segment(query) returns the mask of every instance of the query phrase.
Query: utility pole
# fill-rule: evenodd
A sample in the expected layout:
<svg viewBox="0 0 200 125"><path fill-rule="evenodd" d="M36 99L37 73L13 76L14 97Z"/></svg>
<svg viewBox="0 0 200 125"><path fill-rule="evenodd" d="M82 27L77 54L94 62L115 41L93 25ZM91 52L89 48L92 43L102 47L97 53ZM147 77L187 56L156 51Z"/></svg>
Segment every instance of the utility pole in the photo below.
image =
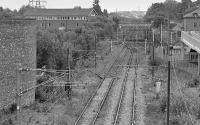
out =
<svg viewBox="0 0 200 125"><path fill-rule="evenodd" d="M168 27L169 33L168 48L168 85L167 89L168 87L167 92L167 96L168 94L167 101L167 125L171 124L169 123L170 113L170 45L169 47L170 41L170 35L171 37L170 30L170 19L169 21Z"/></svg>
<svg viewBox="0 0 200 125"><path fill-rule="evenodd" d="M147 54L147 39L145 39L145 54Z"/></svg>
<svg viewBox="0 0 200 125"><path fill-rule="evenodd" d="M170 32L170 41L172 45L173 39L173 32Z"/></svg>
<svg viewBox="0 0 200 125"><path fill-rule="evenodd" d="M110 50L111 52L109 53L112 53L112 45L113 47L112 43L112 39L111 38L110 45Z"/></svg>
<svg viewBox="0 0 200 125"><path fill-rule="evenodd" d="M154 35L154 28L153 30L153 61L152 74L152 81L154 78L154 66L155 62L154 57L155 59L154 55L155 57L154 52L154 46L155 48L154 43L155 40Z"/></svg>
<svg viewBox="0 0 200 125"><path fill-rule="evenodd" d="M168 97L167 98L167 125L169 125L169 121L170 111L170 61L168 58L168 89L167 93Z"/></svg>
<svg viewBox="0 0 200 125"><path fill-rule="evenodd" d="M16 73L16 77L17 81L16 86L16 97L17 101L16 99L17 107L17 125L21 125L20 113L21 111L21 94L20 90L21 82L21 73L20 75L21 72L19 68L19 66L17 66Z"/></svg>
<svg viewBox="0 0 200 125"><path fill-rule="evenodd" d="M71 98L71 89L70 76L70 67L69 54L69 48L67 48L67 71L68 69L67 74L67 84L65 86L65 91L67 91L67 95L70 100Z"/></svg>
<svg viewBox="0 0 200 125"><path fill-rule="evenodd" d="M153 28L153 62L154 64L154 59L155 57L154 52L155 50L154 51L155 44L155 40L154 33L155 35L154 30Z"/></svg>
<svg viewBox="0 0 200 125"><path fill-rule="evenodd" d="M96 73L97 63L97 48L96 43L97 45L97 37L95 33L95 71Z"/></svg>
<svg viewBox="0 0 200 125"><path fill-rule="evenodd" d="M161 48L162 46L162 40L163 42L162 32L163 28L162 23L161 21Z"/></svg>

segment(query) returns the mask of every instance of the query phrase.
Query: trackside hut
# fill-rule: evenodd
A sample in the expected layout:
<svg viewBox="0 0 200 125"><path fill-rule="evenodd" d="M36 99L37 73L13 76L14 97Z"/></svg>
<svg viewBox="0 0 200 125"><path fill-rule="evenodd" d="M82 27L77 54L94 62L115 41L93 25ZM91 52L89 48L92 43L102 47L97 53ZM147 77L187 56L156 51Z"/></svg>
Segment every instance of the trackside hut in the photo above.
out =
<svg viewBox="0 0 200 125"><path fill-rule="evenodd" d="M32 18L37 20L38 24L41 29L67 29L67 30L79 28L83 26L84 24L97 16L99 16L93 8L74 8L72 9L31 9L25 12L24 16L26 17L24 18Z"/></svg>

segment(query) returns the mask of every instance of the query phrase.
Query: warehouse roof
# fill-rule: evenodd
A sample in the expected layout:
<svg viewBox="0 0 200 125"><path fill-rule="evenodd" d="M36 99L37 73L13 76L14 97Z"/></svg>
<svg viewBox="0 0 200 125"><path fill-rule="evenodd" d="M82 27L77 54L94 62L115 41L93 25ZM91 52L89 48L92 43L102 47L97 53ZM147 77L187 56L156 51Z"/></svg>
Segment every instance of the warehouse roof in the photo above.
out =
<svg viewBox="0 0 200 125"><path fill-rule="evenodd" d="M184 18L193 17L200 17L200 8L195 9L194 11L190 12L185 15L184 14Z"/></svg>
<svg viewBox="0 0 200 125"><path fill-rule="evenodd" d="M73 16L84 15L88 15L93 14L97 15L96 11L92 8L82 9L84 8L75 8L71 9L31 9L27 11L26 11L24 15L27 16L50 16L54 15L59 16Z"/></svg>

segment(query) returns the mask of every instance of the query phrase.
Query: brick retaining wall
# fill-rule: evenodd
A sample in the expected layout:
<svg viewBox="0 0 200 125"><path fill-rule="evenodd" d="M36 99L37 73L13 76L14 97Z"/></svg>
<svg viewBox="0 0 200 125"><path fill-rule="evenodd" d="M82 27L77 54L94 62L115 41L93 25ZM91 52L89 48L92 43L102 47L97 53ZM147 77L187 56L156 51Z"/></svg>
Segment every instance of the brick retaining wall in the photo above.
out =
<svg viewBox="0 0 200 125"><path fill-rule="evenodd" d="M35 21L33 20L0 20L0 45L1 43L0 50L0 109L9 105L13 103L15 103L16 99L16 66L18 65L27 66L32 68L36 68L36 28ZM21 90L23 90L30 87L35 85L36 81L35 76L35 72L28 72L20 74L21 78ZM22 96L22 105L27 104L27 105L34 101L35 97L35 90L33 90L29 92Z"/></svg>

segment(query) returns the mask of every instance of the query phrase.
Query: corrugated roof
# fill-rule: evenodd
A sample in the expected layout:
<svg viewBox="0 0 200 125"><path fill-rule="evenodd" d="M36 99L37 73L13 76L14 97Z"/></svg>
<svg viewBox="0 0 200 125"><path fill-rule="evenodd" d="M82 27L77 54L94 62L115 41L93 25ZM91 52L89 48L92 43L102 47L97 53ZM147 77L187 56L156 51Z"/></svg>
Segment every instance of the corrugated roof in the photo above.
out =
<svg viewBox="0 0 200 125"><path fill-rule="evenodd" d="M193 13L194 14L195 13L199 14L197 15L200 16L200 8L197 8L197 9L191 12L186 14L184 17L185 18L190 17L194 17Z"/></svg>
<svg viewBox="0 0 200 125"><path fill-rule="evenodd" d="M82 15L89 15L93 9L92 8L86 9L72 8L74 9L31 9L27 11L26 11L24 15L27 16L54 16L52 15L61 16L66 16L71 15L69 16L75 15L73 16Z"/></svg>

